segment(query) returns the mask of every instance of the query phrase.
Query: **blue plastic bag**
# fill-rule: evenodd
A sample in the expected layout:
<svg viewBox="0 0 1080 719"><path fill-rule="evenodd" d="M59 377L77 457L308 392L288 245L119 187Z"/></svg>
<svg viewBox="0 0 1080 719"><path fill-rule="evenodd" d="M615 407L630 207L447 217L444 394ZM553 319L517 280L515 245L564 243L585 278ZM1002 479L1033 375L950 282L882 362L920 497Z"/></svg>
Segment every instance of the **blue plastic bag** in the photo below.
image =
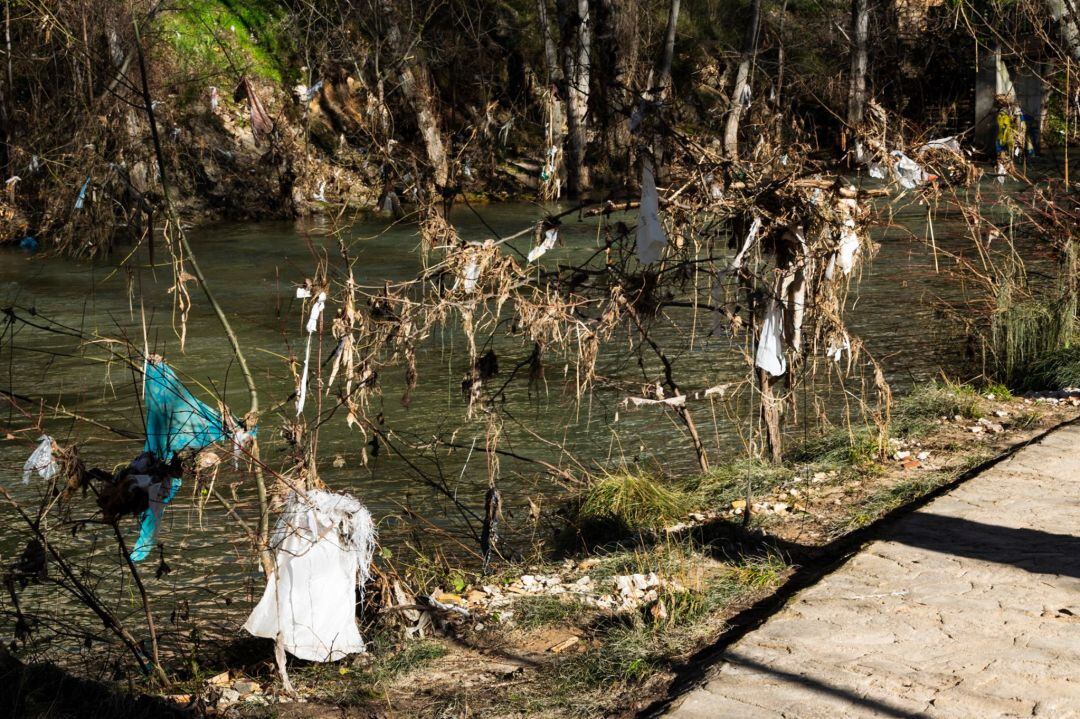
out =
<svg viewBox="0 0 1080 719"><path fill-rule="evenodd" d="M231 433L219 412L197 399L181 382L173 369L163 362L147 362L145 373L146 440L143 450L168 463L183 450L198 450L231 437ZM133 561L142 561L156 545L156 534L161 515L180 487L182 479L175 477L168 480L169 485L155 488L156 498L152 492L150 506L140 514L140 535L130 555ZM237 426L235 420L228 426Z"/></svg>

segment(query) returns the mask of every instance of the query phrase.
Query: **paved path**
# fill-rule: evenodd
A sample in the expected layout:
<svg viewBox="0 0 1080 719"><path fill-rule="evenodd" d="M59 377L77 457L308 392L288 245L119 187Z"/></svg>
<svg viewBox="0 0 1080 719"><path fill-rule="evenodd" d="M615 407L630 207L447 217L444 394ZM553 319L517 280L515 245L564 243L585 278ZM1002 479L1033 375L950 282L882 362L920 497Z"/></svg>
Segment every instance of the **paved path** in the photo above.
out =
<svg viewBox="0 0 1080 719"><path fill-rule="evenodd" d="M1080 717L1080 425L1060 429L896 524L884 540L874 542L820 582L796 595L783 610L729 648L705 685L677 700L667 715L678 719L862 717L956 717L986 719L993 717Z"/></svg>

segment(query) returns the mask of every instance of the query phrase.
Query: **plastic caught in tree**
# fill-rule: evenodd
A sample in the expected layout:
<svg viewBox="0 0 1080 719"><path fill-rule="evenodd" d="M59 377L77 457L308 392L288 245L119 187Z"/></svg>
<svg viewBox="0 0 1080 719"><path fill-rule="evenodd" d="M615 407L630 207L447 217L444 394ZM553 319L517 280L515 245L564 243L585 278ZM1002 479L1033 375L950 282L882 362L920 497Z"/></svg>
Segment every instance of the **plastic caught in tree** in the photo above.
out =
<svg viewBox="0 0 1080 719"><path fill-rule="evenodd" d="M377 532L370 513L359 501L349 495L314 489L303 496L291 493L276 524L270 543L276 557L276 571L269 576L263 595L243 627L254 636L280 640L285 650L297 658L319 662L335 661L353 653L363 652L367 649L356 623L356 586L363 590L370 577Z"/></svg>
<svg viewBox="0 0 1080 719"><path fill-rule="evenodd" d="M667 245L667 237L658 217L659 203L652 162L648 157L642 160L641 198L636 238L636 252L638 261L644 264L652 263L659 260L664 249Z"/></svg>
<svg viewBox="0 0 1080 719"><path fill-rule="evenodd" d="M177 453L188 449L197 451L209 445L233 437L220 413L199 400L182 384L172 368L162 361L147 361L145 372L146 440L143 453L150 453L162 461L169 463ZM152 484L147 476L144 488L149 493L150 505L140 516L140 535L130 556L133 561L142 561L156 545L156 533L164 508L173 497L182 483L179 477L172 478L168 483L158 482ZM231 421L234 426L239 423Z"/></svg>
<svg viewBox="0 0 1080 719"><path fill-rule="evenodd" d="M760 333L755 358L755 365L775 378L784 374L787 369L783 348L783 329L784 325L782 308L778 301L773 300L765 316Z"/></svg>
<svg viewBox="0 0 1080 719"><path fill-rule="evenodd" d="M74 207L75 210L79 210L83 209L86 195L91 177L88 175L81 188L76 200Z"/></svg>
<svg viewBox="0 0 1080 719"><path fill-rule="evenodd" d="M558 232L557 228L550 228L545 232L543 241L538 245L532 248L528 254L527 258L528 262L533 262L540 258L548 251L554 247L558 238Z"/></svg>
<svg viewBox="0 0 1080 719"><path fill-rule="evenodd" d="M43 480L50 481L60 470L53 456L54 439L48 435L42 435L39 439L39 444L24 464L22 478L23 484L28 484L32 475L35 471Z"/></svg>
<svg viewBox="0 0 1080 719"><path fill-rule="evenodd" d="M303 371L297 393L297 404L296 415L301 416L306 401L311 345L311 338L318 326L318 321L325 307L326 299L326 292L320 292L313 305L305 328L308 335L305 350L305 358ZM311 298L311 292L305 288L298 288L296 294L297 299Z"/></svg>

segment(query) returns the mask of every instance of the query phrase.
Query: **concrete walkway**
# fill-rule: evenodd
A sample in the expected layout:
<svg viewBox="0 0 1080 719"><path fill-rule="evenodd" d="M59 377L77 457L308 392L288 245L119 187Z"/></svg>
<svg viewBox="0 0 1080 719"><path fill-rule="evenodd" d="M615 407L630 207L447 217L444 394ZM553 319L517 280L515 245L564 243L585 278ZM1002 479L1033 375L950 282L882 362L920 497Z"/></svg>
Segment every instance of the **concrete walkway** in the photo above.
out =
<svg viewBox="0 0 1080 719"><path fill-rule="evenodd" d="M884 540L873 542L843 566L793 598L785 608L728 649L706 684L675 701L667 715L678 719L892 717L955 717L987 719L993 717L1080 717L1080 425L1056 431L894 525Z"/></svg>

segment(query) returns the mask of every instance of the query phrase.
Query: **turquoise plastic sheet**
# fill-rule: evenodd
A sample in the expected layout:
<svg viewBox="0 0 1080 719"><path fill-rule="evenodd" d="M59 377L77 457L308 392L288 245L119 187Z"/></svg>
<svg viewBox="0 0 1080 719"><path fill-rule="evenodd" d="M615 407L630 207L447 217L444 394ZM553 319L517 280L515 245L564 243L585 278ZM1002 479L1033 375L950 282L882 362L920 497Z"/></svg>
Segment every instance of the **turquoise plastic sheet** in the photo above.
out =
<svg viewBox="0 0 1080 719"><path fill-rule="evenodd" d="M214 443L228 439L231 435L220 413L199 400L183 385L172 368L163 362L147 362L145 373L146 440L143 449L167 464L178 453L185 450L197 451ZM146 558L156 545L156 533L165 506L173 499L181 484L181 479L176 477L169 480L169 484L156 490L161 495L156 498L152 492L150 506L140 514L140 534L130 555L133 561L140 561Z"/></svg>

